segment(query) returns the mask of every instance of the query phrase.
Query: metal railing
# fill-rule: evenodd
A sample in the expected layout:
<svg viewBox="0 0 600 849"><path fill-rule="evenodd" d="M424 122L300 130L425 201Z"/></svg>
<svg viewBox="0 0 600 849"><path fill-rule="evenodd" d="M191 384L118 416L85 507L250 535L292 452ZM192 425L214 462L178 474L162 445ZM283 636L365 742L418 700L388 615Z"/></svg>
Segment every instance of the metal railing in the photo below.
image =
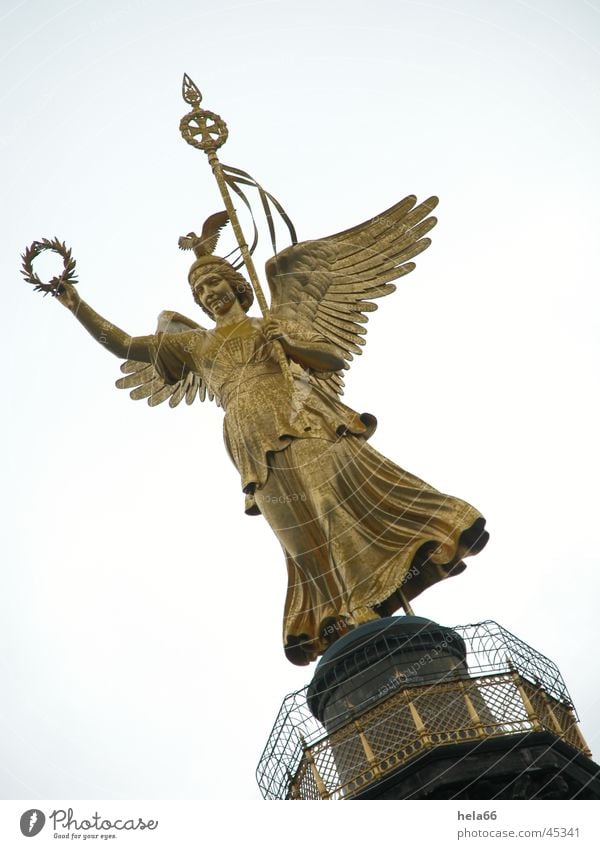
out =
<svg viewBox="0 0 600 849"><path fill-rule="evenodd" d="M591 754L579 730L576 714L563 680L555 664L496 623L488 622L454 628L465 642L467 651L466 667L463 673L450 674L442 680L424 680L409 684L399 680L392 683L380 700L358 715L349 717L348 723L329 734L309 710L306 700L307 688L287 696L283 703L257 769L257 778L263 797L273 799L338 799L351 797L431 748L462 742L546 730L586 755Z"/></svg>
<svg viewBox="0 0 600 849"><path fill-rule="evenodd" d="M305 745L298 769L289 782L284 799L337 799L351 797L428 750L446 745L536 731L546 730L587 755L591 754L582 736L572 709L552 697L540 687L536 687L515 672L463 679L403 689L335 732L310 745Z"/></svg>

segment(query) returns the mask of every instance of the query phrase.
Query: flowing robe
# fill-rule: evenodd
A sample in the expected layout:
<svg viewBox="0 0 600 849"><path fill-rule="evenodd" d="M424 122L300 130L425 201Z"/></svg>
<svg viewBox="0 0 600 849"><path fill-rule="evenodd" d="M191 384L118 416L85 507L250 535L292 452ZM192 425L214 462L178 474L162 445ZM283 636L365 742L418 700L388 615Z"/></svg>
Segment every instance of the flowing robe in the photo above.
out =
<svg viewBox="0 0 600 849"><path fill-rule="evenodd" d="M159 334L157 366L166 379L177 380L183 364L203 378L225 409L224 438L230 456L240 474L249 515L263 514L283 546L289 582L284 612L283 637L285 652L291 661L302 666L314 659L349 628L378 614L388 615L401 606L400 589L408 601L432 584L466 568L461 558L481 549L487 539L482 515L467 502L441 493L388 460L371 447L368 440L377 426L372 414L358 414L309 380L307 372L292 363L293 382L282 373L273 345L262 336L262 319L247 319L232 329ZM291 337L308 344L326 341L305 327L289 322L283 324Z"/></svg>

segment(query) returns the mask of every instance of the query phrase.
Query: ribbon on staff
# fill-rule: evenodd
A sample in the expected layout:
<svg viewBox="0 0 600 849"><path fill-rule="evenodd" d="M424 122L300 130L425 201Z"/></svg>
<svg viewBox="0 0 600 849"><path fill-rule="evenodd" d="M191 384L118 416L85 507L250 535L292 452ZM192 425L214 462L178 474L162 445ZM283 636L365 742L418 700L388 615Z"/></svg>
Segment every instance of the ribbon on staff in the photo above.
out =
<svg viewBox="0 0 600 849"><path fill-rule="evenodd" d="M271 206L275 209L287 227L292 244L297 244L297 235L292 221L281 204L272 194L268 192L248 173L235 167L220 163L221 168L225 182L241 199L250 213L253 229L253 239L248 251L252 255L258 243L258 229L251 205L241 185L248 186L257 189L267 222L274 255L277 251L275 225ZM233 264L235 268L239 268L243 263L243 258Z"/></svg>

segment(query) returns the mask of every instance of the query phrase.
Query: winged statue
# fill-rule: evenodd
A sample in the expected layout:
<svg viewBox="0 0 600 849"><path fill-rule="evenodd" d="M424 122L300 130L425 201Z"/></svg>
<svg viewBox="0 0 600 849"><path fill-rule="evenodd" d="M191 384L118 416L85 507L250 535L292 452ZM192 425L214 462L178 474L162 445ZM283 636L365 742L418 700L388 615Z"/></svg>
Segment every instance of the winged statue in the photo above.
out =
<svg viewBox="0 0 600 849"><path fill-rule="evenodd" d="M303 666L320 656L340 635L368 620L393 613L435 583L465 569L464 558L479 552L489 539L482 514L466 502L440 492L378 453L369 443L377 423L374 415L354 411L342 402L343 374L364 347L368 314L377 308L374 301L396 290L393 281L415 269L414 258L429 246L437 197L418 204L415 196L409 196L374 218L335 235L294 244L275 254L265 265L271 300L269 312L261 318L247 316L254 294L247 279L225 259L214 254L220 232L229 220L226 211L209 217L199 236L192 232L179 239L179 246L196 254L188 278L194 300L215 324L209 329L174 311L161 312L154 334L130 336L94 311L67 280L56 296L99 342L124 361L117 387L130 390L132 399L147 399L148 405L213 400L224 409L224 439L229 455L239 472L248 515L263 515L282 545L287 567L288 585L283 621L283 647L290 662Z"/></svg>

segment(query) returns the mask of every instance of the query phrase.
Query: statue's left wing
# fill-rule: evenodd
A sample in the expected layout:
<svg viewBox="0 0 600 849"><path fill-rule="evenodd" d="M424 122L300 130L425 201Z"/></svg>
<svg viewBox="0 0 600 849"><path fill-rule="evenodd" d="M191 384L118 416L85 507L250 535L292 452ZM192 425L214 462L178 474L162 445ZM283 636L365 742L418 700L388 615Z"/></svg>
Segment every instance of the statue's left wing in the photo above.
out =
<svg viewBox="0 0 600 849"><path fill-rule="evenodd" d="M202 377L180 362L174 363L168 375L164 369L159 367L158 361L154 364L132 360L125 361L121 366L121 370L127 376L116 380L116 387L123 389L130 389L130 397L135 400L146 399L148 404L153 407L168 400L170 408L176 407L184 398L187 404L191 404L197 399L204 401L206 397L214 401L219 405L219 401L208 388ZM204 328L182 314L172 311L164 311L159 315L156 333L159 340L167 335L183 333L187 333L191 330L202 331ZM159 341L159 355L161 354Z"/></svg>
<svg viewBox="0 0 600 849"><path fill-rule="evenodd" d="M416 265L411 260L429 246L431 240L424 236L437 224L437 219L430 214L439 201L435 196L416 206L416 196L409 196L381 214L357 226L323 239L301 242L278 253L266 263L266 272L272 296L271 315L281 318L298 321L321 334L334 344L347 369L354 355L362 353L361 348L365 343L367 313L378 309L373 300L391 293L397 288L390 282L412 271ZM326 379L329 390L342 395L343 380L338 372Z"/></svg>

